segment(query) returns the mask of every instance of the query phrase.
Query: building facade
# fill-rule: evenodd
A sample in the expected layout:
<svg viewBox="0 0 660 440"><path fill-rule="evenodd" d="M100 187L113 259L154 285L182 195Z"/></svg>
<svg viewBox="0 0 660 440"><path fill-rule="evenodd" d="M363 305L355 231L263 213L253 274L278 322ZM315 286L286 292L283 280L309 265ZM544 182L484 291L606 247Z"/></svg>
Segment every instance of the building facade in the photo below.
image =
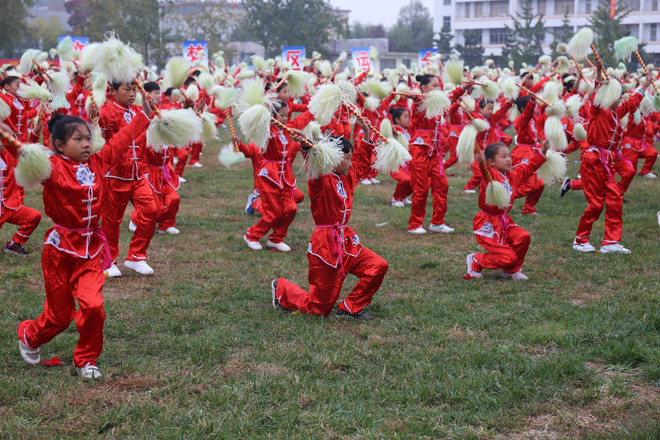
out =
<svg viewBox="0 0 660 440"><path fill-rule="evenodd" d="M500 56L507 37L505 25L512 26L511 16L516 16L520 8L520 0L492 0L484 1L462 0L434 0L434 32L439 32L445 23L450 25L454 37L452 44L464 44L463 34L467 30L476 29L481 31L482 42L486 56ZM533 11L544 15L545 26L548 31L543 47L547 54L554 37L552 32L562 32L564 15L567 11L571 24L571 31L575 32L588 24L592 11L596 9L600 0L532 0ZM623 22L631 35L646 43L645 51L658 63L660 59L660 0L618 0L619 4L627 4L632 11Z"/></svg>

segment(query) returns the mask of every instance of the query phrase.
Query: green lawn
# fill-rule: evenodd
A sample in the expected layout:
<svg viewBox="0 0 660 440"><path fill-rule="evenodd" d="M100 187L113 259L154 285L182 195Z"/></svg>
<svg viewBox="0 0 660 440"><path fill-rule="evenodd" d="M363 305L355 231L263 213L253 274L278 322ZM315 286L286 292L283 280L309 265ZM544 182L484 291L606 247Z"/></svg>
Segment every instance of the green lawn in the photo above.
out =
<svg viewBox="0 0 660 440"><path fill-rule="evenodd" d="M506 281L492 270L481 280L463 281L466 254L480 250L472 234L472 219L478 209L475 197L461 191L470 174L466 166L458 165L450 179L448 225L457 229L454 235L412 236L406 233L409 208L392 208L389 204L395 181L383 175L381 186L358 186L351 223L364 244L387 259L391 268L368 310L378 318L367 323L277 312L271 306L270 280L281 275L307 287L307 243L313 228L308 199L302 203L286 241L294 250L288 254L249 251L241 239L246 229L257 220L242 212L253 185L249 160L229 171L217 163L218 144L206 146L202 169L187 169L180 193L183 202L177 223L181 236L155 235L148 258L157 276L143 279L124 270L124 278L109 280L104 288L106 315L104 352L98 363L104 377L96 383L79 379L70 363L77 335L74 325L42 349L42 360L58 355L67 364L62 367L32 367L21 361L16 342L16 326L22 319L35 318L43 308L44 296L40 259L44 232L52 223L46 217L26 247L33 252L25 258L0 253L0 438L180 438L365 439L370 438L660 439L660 247L658 223L660 180L634 179L624 207L624 245L632 250L632 255L579 254L570 249L578 221L586 205L583 193L570 193L560 200L558 185L548 186L538 206L539 217L522 216L518 200L512 216L533 238L524 268L529 282ZM128 249L128 211L119 244L122 258ZM40 191L28 192L25 204L42 210ZM603 228L602 218L595 224L592 244L599 246ZM5 243L17 229L6 224L0 232L0 242ZM576 175L576 153L569 157L571 175ZM343 290L345 295L356 281L350 275ZM299 173L299 186L306 191L303 173Z"/></svg>

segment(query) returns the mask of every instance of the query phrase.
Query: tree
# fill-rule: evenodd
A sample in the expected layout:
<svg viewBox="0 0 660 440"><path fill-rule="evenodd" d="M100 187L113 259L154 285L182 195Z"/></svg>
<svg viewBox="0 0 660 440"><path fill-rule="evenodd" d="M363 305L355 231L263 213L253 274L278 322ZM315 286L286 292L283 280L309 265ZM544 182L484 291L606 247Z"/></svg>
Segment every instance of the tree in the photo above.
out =
<svg viewBox="0 0 660 440"><path fill-rule="evenodd" d="M267 57L281 53L282 46L289 45L305 45L308 53L315 51L322 52L325 47L332 37L346 35L348 25L346 19L337 13L327 0L243 0L243 5L247 13L243 25L247 34L265 47Z"/></svg>
<svg viewBox="0 0 660 440"><path fill-rule="evenodd" d="M420 0L411 0L410 3L400 9L397 23L388 31L389 47L391 52L415 52L424 47L431 47L433 40L433 25L430 12L422 3Z"/></svg>
<svg viewBox="0 0 660 440"><path fill-rule="evenodd" d="M482 45L482 31L477 29L471 29L464 32L463 36L464 38L464 45L457 44L454 49L468 66L473 66L482 65L484 60L484 49Z"/></svg>
<svg viewBox="0 0 660 440"><path fill-rule="evenodd" d="M451 31L451 27L448 25L443 25L434 42L437 47L440 54L445 57L451 55L452 51L452 47L451 42L453 39L453 35Z"/></svg>
<svg viewBox="0 0 660 440"><path fill-rule="evenodd" d="M29 30L29 37L32 41L34 46L46 50L57 47L59 40L59 35L64 34L65 30L64 25L57 16L52 15L47 18L49 19L40 18L31 22L28 26Z"/></svg>
<svg viewBox="0 0 660 440"><path fill-rule="evenodd" d="M561 55L557 50L557 46L561 43L569 44L568 43L574 35L573 28L569 15L569 8L567 7L564 13L562 20L562 26L559 31L552 31L553 41L550 46L552 53L551 55L554 60Z"/></svg>
<svg viewBox="0 0 660 440"><path fill-rule="evenodd" d="M623 37L629 35L627 29L623 27L622 22L625 17L630 13L626 3L622 2L618 3L615 12L614 18L610 18L610 0L600 0L598 7L593 13L588 22L595 35L594 42L599 54L603 60L604 66L616 66L618 62L614 58L614 42Z"/></svg>
<svg viewBox="0 0 660 440"><path fill-rule="evenodd" d="M369 26L366 37L369 38L384 38L387 36L387 32L382 24L377 25Z"/></svg>
<svg viewBox="0 0 660 440"><path fill-rule="evenodd" d="M543 53L542 45L544 41L546 32L543 20L543 14L533 14L532 0L522 0L520 5L521 11L516 14L516 17L511 16L513 23L513 28L505 25L511 38L508 40L507 51L516 65L520 65L524 62L530 64L536 64L539 58Z"/></svg>
<svg viewBox="0 0 660 440"><path fill-rule="evenodd" d="M30 16L29 9L35 2L35 0L11 0L3 2L2 9L0 16L0 51L7 56L12 56L19 45L26 37L28 32L27 24L27 20Z"/></svg>

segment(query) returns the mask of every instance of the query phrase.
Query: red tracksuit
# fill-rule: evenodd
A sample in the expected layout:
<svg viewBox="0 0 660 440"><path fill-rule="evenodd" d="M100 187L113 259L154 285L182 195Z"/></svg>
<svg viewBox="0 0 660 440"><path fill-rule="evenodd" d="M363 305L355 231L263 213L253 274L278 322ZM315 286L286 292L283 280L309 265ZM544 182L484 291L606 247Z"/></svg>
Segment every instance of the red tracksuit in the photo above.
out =
<svg viewBox="0 0 660 440"><path fill-rule="evenodd" d="M152 149L148 147L145 151L145 157L149 170L148 182L154 193L157 210L158 231L165 231L171 227L175 227L176 219L180 204L180 198L178 194L179 184L179 178L175 173L172 165L175 149L167 146L161 146L161 152L157 153ZM131 220L134 224L138 224L138 212L135 208L131 214Z"/></svg>
<svg viewBox="0 0 660 440"><path fill-rule="evenodd" d="M310 315L328 315L339 297L344 279L349 272L360 279L352 291L337 308L353 314L358 313L371 302L374 293L378 290L389 266L384 259L369 249L362 246L358 236L348 225L353 205L353 194L361 174L370 167L370 159L374 144L365 142L360 149L356 149L352 167L346 177L332 173L308 181L308 192L311 203L311 210L316 225L308 247L308 259L309 263L308 276L310 288L308 292L284 278L278 278L276 295L281 305L289 309L294 309Z"/></svg>
<svg viewBox="0 0 660 440"><path fill-rule="evenodd" d="M458 159L457 156L456 147L461 133L464 126L470 122L463 110L458 101L451 103L449 111L449 116L447 120L449 130L449 134L443 149L443 154L449 152L449 158L444 163L445 170L457 163Z"/></svg>
<svg viewBox="0 0 660 440"><path fill-rule="evenodd" d="M409 149L412 159L409 164L410 179L413 192L411 210L408 229L413 230L423 226L429 187L431 188L433 203L433 211L431 223L437 225L445 224L444 216L447 209L447 200L448 182L443 168L441 146L442 116L437 116L431 119L426 118L425 111L421 109L422 102L421 98L416 98L413 105L412 120L412 141L409 145ZM458 88L450 93L450 100L455 101L464 93L464 89Z"/></svg>
<svg viewBox="0 0 660 440"><path fill-rule="evenodd" d="M29 132L28 127L28 121L37 116L38 108L28 108L28 101L23 100L3 91L0 96L9 106L11 110L11 114L7 119L3 121L9 125L13 129L16 134L16 138L22 141L27 141Z"/></svg>
<svg viewBox="0 0 660 440"><path fill-rule="evenodd" d="M13 145L7 144L5 149L0 145L0 229L4 223L19 225L19 229L13 236L12 241L21 245L25 244L39 224L41 219L41 213L35 209L23 205L24 195L23 189L17 185L14 175L14 169L17 163L18 151Z"/></svg>
<svg viewBox="0 0 660 440"><path fill-rule="evenodd" d="M66 98L70 105L70 109L69 114L72 116L77 116L86 119L85 104L90 92L84 87L85 83L85 75L79 74L73 88L66 94Z"/></svg>
<svg viewBox="0 0 660 440"><path fill-rule="evenodd" d="M488 122L488 129L478 133L476 141L480 150L493 143L501 141L500 133L496 128L500 121L506 117L507 113L513 104L511 101L506 101L497 112L494 113L487 119L477 111L472 112L472 117L482 119ZM471 178L464 187L465 190L470 190L475 189L480 185L481 177L481 170L477 161L475 159L471 167L473 174Z"/></svg>
<svg viewBox="0 0 660 440"><path fill-rule="evenodd" d="M502 183L511 196L507 209L501 209L486 203L486 191L488 179L481 179L478 204L481 210L475 217L473 223L473 229L477 243L489 252L474 254L474 260L480 268L493 269L503 269L510 273L514 273L520 271L530 243L530 236L528 232L516 225L508 214L512 208L516 188L522 185L546 161L545 157L540 153L535 155L528 163L519 165L511 171L503 174L495 168L490 167L490 173L494 180Z"/></svg>
<svg viewBox="0 0 660 440"><path fill-rule="evenodd" d="M618 243L622 235L622 194L614 179L616 171L617 154L623 135L623 130L619 121L625 114L636 111L644 95L638 92L633 94L627 101L614 110L610 108L602 109L593 104L592 108L587 140L590 147L583 153L580 169L582 180L583 190L587 199L588 205L580 220L575 239L576 243L588 243L593 223L599 218L604 206L606 211L605 216L605 231L602 245Z"/></svg>
<svg viewBox="0 0 660 440"><path fill-rule="evenodd" d="M397 169L399 170L394 173L390 173L391 177L397 181L397 184L394 191L393 198L396 201L402 201L412 194L413 190L410 181L409 163ZM395 125L394 129L403 134L406 140L410 141L410 135L407 130Z"/></svg>
<svg viewBox="0 0 660 440"><path fill-rule="evenodd" d="M130 146L131 141L147 128L150 119L140 112L129 126L122 130L97 153L91 156L87 163L78 163L60 155L51 156L50 161L52 170L50 178L44 182L43 197L45 212L56 224L46 232L42 260L46 298L43 312L37 319L22 321L18 327L18 337L31 348L37 348L53 339L56 335L67 329L74 318L80 338L74 351L74 363L77 368L95 364L103 348L103 326L105 317L102 290L105 280L101 260L104 245L99 224L103 192L108 190L104 185L107 180L102 178L110 162ZM79 307L76 312L76 298Z"/></svg>
<svg viewBox="0 0 660 440"><path fill-rule="evenodd" d="M273 228L273 232L268 239L273 243L281 243L287 234L288 228L295 216L297 209L293 194L295 185L295 178L287 159L289 150L293 148L293 142L288 134L273 124L270 125L271 135L268 141L268 145L262 161L259 167L258 177L260 181L258 186L262 203L262 217L258 223L249 228L246 234L249 240L257 241ZM313 115L307 111L288 123L287 126L296 129L302 129L313 120Z"/></svg>
<svg viewBox="0 0 660 440"><path fill-rule="evenodd" d="M634 122L634 115L630 114L628 125L622 145L622 154L624 158L630 162L635 174L637 171L637 163L640 158L644 159L644 164L639 175L644 175L650 173L657 159L658 152L653 146L654 131L655 133L654 124L646 117L641 115L639 124ZM619 183L621 189L621 180Z"/></svg>
<svg viewBox="0 0 660 440"><path fill-rule="evenodd" d="M528 163L535 155L539 154L540 149L539 145L542 141L536 127L537 122L534 117L536 105L535 101L529 100L522 114L516 118L513 124L517 134L517 143L511 154L512 162L514 167ZM536 212L536 206L544 190L544 182L534 173L516 188L515 198L526 197L525 203L522 209L522 213L530 214Z"/></svg>
<svg viewBox="0 0 660 440"><path fill-rule="evenodd" d="M146 143L145 132L128 142L128 148L117 149L116 156L109 161L105 176L106 181L105 186L102 220L103 230L107 236L113 261L117 259L119 252L118 245L121 222L129 200L138 212L137 223L137 228L132 237L128 253L127 260L137 261L146 259L148 247L153 236L157 219L157 207L153 191L148 181L149 168L143 160ZM117 131L128 124L134 116L142 113L142 108L135 106L130 108L123 107L112 98L100 109L99 124L104 131L104 138L109 142Z"/></svg>

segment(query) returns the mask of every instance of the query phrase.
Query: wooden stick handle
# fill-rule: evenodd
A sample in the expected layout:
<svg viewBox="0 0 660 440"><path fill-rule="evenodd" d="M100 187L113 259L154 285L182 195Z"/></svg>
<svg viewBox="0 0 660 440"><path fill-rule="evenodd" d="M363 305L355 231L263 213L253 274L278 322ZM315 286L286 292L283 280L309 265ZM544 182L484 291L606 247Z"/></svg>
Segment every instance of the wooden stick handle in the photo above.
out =
<svg viewBox="0 0 660 440"><path fill-rule="evenodd" d="M602 60L599 55L594 44L592 42L591 47L592 51L597 62L602 65ZM608 75L605 67L603 66L601 70L603 75L608 82L609 80L609 75Z"/></svg>
<svg viewBox="0 0 660 440"><path fill-rule="evenodd" d="M535 96L535 98L547 106L551 105L550 104L542 98L525 87L521 84L520 83L516 83L517 86L522 90L523 90L529 94Z"/></svg>
<svg viewBox="0 0 660 440"><path fill-rule="evenodd" d="M640 64L648 77L652 78L650 73L646 65L640 55L638 50L635 50L635 53ZM654 82L652 81L651 80L651 85L652 85L656 93L658 93L658 89Z"/></svg>
<svg viewBox="0 0 660 440"><path fill-rule="evenodd" d="M7 132L4 130L0 128L0 137L4 140L12 144L16 147L19 148L21 147L21 143L15 138Z"/></svg>
<svg viewBox="0 0 660 440"><path fill-rule="evenodd" d="M586 78L585 78L581 68L580 67L576 59L572 54L571 57L575 65L582 80L586 81Z"/></svg>
<svg viewBox="0 0 660 440"><path fill-rule="evenodd" d="M273 117L271 117L271 121L281 129L288 133L288 134L297 136L298 134L281 122ZM311 142L304 138L302 138L301 141L304 145L310 148L315 148L314 144L311 143Z"/></svg>
<svg viewBox="0 0 660 440"><path fill-rule="evenodd" d="M44 75L50 80L52 80L51 76L47 73L47 72L33 57L32 60L36 68L39 73Z"/></svg>
<svg viewBox="0 0 660 440"><path fill-rule="evenodd" d="M458 102L461 107L465 112L469 119L472 121L474 120L474 116L472 115L470 110L461 98L460 99L459 97Z"/></svg>
<svg viewBox="0 0 660 440"><path fill-rule="evenodd" d="M391 94L402 96L407 96L420 97L424 98L428 96L427 94L412 92L406 92L392 91Z"/></svg>
<svg viewBox="0 0 660 440"><path fill-rule="evenodd" d="M237 152L241 151L239 149L238 143L236 139L236 135L235 130L231 116L231 108L232 107L228 108L224 111L225 115L225 120L227 121L230 131L232 138L232 142L234 145L235 151Z"/></svg>
<svg viewBox="0 0 660 440"><path fill-rule="evenodd" d="M162 116L160 111L153 101L151 97L145 90L142 85L137 78L134 78L133 82L137 88L147 99L153 111L156 115L157 117L161 118Z"/></svg>
<svg viewBox="0 0 660 440"><path fill-rule="evenodd" d="M364 123L368 126L371 131L377 135L379 139L386 143L389 143L389 141L379 130L375 128L367 118L360 115L353 105L349 102L345 101L344 103L350 112L356 117L362 119Z"/></svg>
<svg viewBox="0 0 660 440"><path fill-rule="evenodd" d="M278 88L283 84L285 83L287 79L287 75L285 73L285 75L272 89L272 90L277 91L277 87Z"/></svg>

